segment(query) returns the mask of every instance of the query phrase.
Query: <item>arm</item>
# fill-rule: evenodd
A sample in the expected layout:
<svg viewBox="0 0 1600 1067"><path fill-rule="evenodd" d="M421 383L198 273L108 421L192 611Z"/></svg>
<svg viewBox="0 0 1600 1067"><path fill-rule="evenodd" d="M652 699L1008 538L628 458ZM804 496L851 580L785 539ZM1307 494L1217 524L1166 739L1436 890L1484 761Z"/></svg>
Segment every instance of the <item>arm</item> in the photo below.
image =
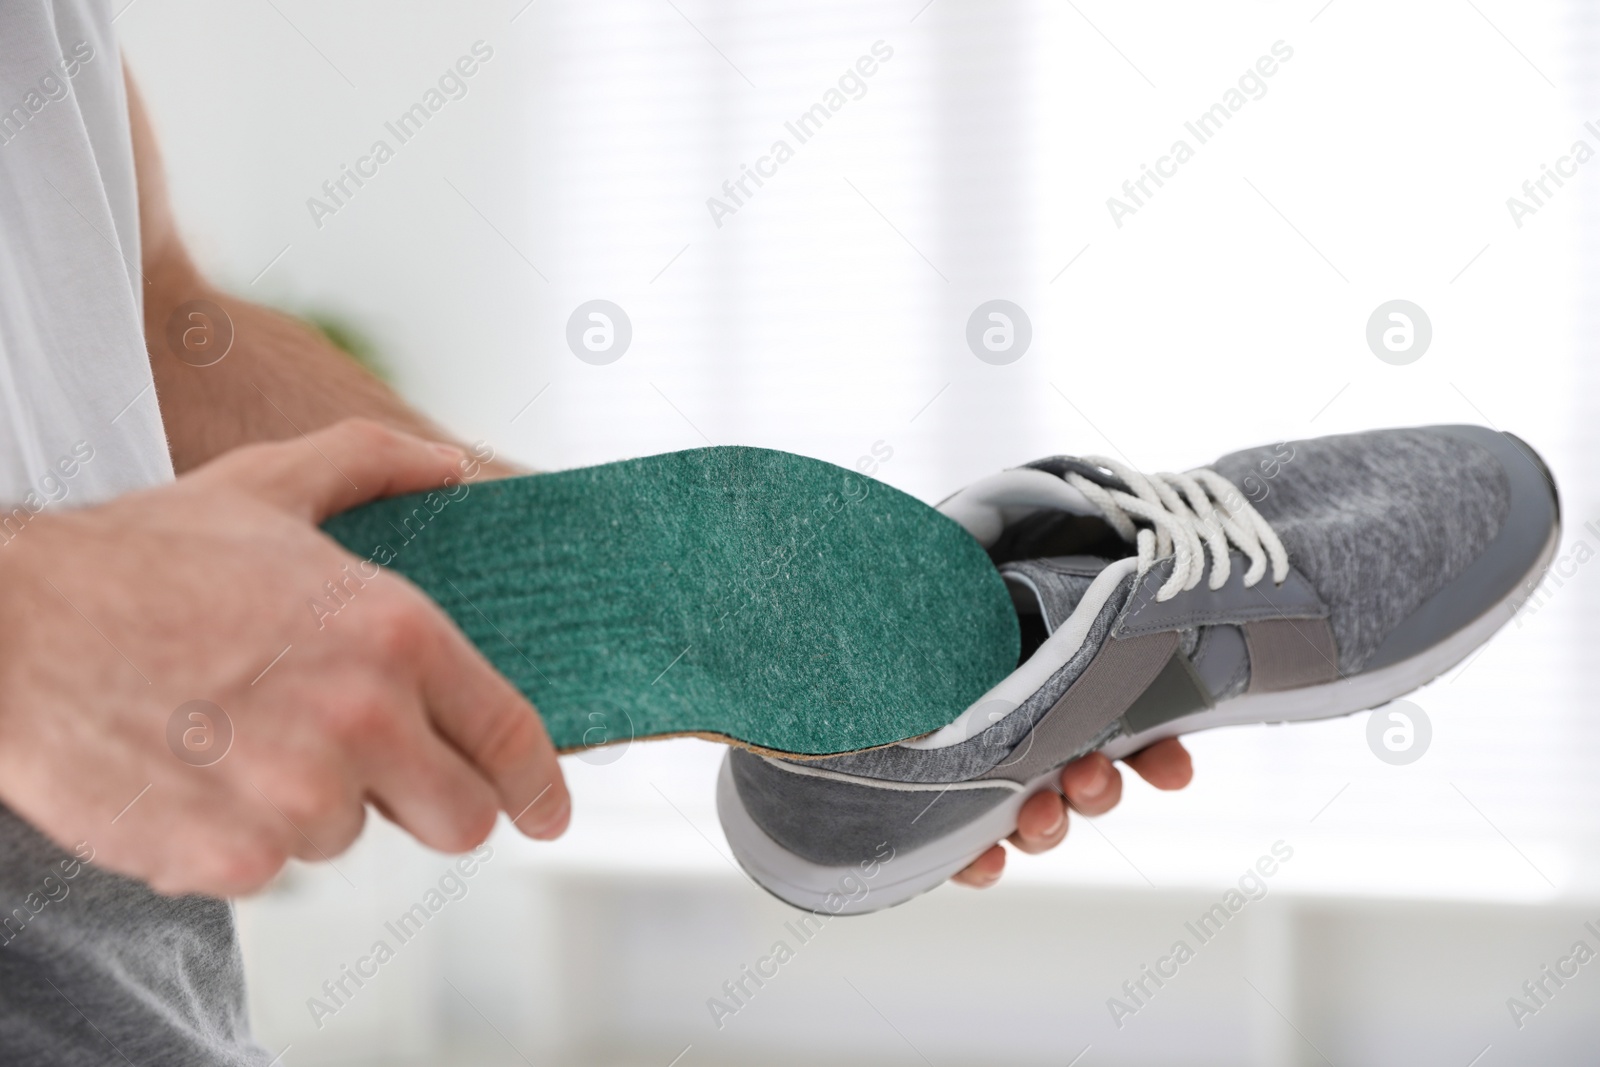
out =
<svg viewBox="0 0 1600 1067"><path fill-rule="evenodd" d="M569 807L554 751L535 711L418 589L350 555L315 528L327 516L375 497L436 487L459 471L462 453L365 420L348 420L300 439L243 446L171 482L93 507L41 513L0 549L0 800L64 848L87 842L97 862L171 893L240 894L263 886L291 855L314 861L342 852L360 832L369 802L433 849L466 852L486 838L500 809L532 837L555 837L565 828ZM346 606L326 626L306 606L325 583L346 582ZM195 700L204 701L201 720L190 715Z"/></svg>
<svg viewBox="0 0 1600 1067"><path fill-rule="evenodd" d="M147 280L144 305L146 341L175 469L181 473L244 443L294 438L352 416L365 417L429 440L448 441L451 437L313 330L290 317L230 295L209 284L197 271L175 227L159 148L136 86L130 75L126 81L138 184L143 268ZM233 324L233 343L224 360L200 368L180 359L168 347L167 324L175 309L190 300L206 300L222 308ZM492 460L483 466L490 477L518 473L512 466Z"/></svg>
<svg viewBox="0 0 1600 1067"><path fill-rule="evenodd" d="M239 340L222 364L197 369L164 355L164 329L153 329L155 375L179 478L96 506L41 512L0 545L0 800L65 849L87 844L97 862L171 893L239 894L260 887L293 855L313 861L340 852L357 836L370 804L431 848L463 852L485 839L501 810L530 837L555 838L567 825L571 806L555 753L535 711L428 598L410 584L345 552L316 527L330 515L374 498L446 485L477 467L432 426L338 353L292 321L218 294L199 279L174 232L144 115L130 86L131 118L137 145L149 321L161 325L169 308L200 295L231 310ZM346 588L345 606L329 624L306 606L335 580ZM191 721L220 747L191 744ZM208 708L201 723L188 711L197 700Z"/></svg>

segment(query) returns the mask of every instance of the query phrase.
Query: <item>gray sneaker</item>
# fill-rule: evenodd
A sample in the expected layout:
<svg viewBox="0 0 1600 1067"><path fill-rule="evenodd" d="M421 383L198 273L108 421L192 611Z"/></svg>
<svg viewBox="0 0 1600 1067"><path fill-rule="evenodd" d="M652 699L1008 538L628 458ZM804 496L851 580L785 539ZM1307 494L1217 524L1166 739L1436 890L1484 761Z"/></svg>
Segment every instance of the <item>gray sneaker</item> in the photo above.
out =
<svg viewBox="0 0 1600 1067"><path fill-rule="evenodd" d="M1444 426L1329 437L1240 451L1185 475L1144 476L1109 459L1054 457L987 478L951 496L939 508L985 545L1012 592L1025 635L1019 668L951 723L930 735L863 752L798 761L730 749L718 778L718 808L729 844L744 869L771 893L800 908L837 914L870 913L939 885L1012 831L1024 798L1055 787L1059 767L1094 750L1122 757L1159 739L1221 726L1322 719L1380 706L1421 686L1466 658L1510 618L1541 577L1559 542L1559 502L1551 474L1532 449L1512 435L1472 426Z"/></svg>

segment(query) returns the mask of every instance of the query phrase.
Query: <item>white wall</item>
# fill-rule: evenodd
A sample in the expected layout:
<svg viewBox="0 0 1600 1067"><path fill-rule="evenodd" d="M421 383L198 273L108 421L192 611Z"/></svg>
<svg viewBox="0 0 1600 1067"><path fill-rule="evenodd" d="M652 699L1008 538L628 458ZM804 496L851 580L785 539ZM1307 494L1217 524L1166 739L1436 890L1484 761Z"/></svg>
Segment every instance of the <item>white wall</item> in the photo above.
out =
<svg viewBox="0 0 1600 1067"><path fill-rule="evenodd" d="M665 1064L688 1047L685 1064L1066 1064L1141 1065L1465 1064L1488 1048L1482 1063L1539 1065L1588 1062L1600 1000L1593 962L1584 966L1518 1027L1506 1003L1545 966L1556 967L1578 939L1597 944L1584 923L1600 926L1600 902L1534 906L1359 899L1306 893L1305 844L1269 883L1270 890L1202 944L1190 928L1229 886L1057 886L1020 878L982 895L946 888L886 914L831 921L803 943L789 925L798 917L723 865L692 829L662 820L650 829L683 852L674 862L551 864L546 857L496 855L469 892L394 962L318 1033L290 991L303 995L361 950L397 906L373 916L351 908L349 887L322 871L244 909L258 1020L290 1063ZM795 954L740 1007L723 990L780 939ZM1195 952L1161 987L1146 979L1142 1004L1125 992L1180 939ZM432 880L409 872L392 880L419 890ZM703 811L700 826L714 837L714 817ZM713 1014L711 998L740 1010ZM1111 997L1136 1010L1112 1015ZM1238 870L1258 857L1235 855Z"/></svg>

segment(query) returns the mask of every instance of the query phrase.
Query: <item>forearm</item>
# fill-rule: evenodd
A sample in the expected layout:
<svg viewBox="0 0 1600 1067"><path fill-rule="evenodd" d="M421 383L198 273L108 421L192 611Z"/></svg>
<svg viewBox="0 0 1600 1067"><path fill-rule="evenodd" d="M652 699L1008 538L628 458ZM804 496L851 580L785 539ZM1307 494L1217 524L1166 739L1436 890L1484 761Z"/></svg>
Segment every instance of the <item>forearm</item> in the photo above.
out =
<svg viewBox="0 0 1600 1067"><path fill-rule="evenodd" d="M285 315L228 295L207 283L180 255L146 266L145 331L155 383L175 468L181 472L243 444L299 436L351 416L369 417L426 438L447 440L449 435L406 404L388 388L309 327ZM212 346L231 333L231 344L223 358L206 366L206 347L187 348L180 337L186 329L196 341L208 334ZM205 301L220 309L226 321L208 313L180 314L179 308L193 301ZM180 339L174 344L168 325L178 314Z"/></svg>

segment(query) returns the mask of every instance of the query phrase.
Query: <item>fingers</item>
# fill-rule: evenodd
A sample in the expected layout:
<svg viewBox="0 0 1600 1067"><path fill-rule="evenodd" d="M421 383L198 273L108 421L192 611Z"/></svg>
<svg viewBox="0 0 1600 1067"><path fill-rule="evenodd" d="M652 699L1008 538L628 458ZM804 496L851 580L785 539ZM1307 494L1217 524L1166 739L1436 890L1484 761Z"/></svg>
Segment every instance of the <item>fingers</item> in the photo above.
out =
<svg viewBox="0 0 1600 1067"><path fill-rule="evenodd" d="M1109 758L1096 751L1063 767L1060 777L1061 790L1073 808L1086 815L1099 815L1111 810L1121 800L1122 786L1121 775Z"/></svg>
<svg viewBox="0 0 1600 1067"><path fill-rule="evenodd" d="M446 628L424 668L423 691L433 725L492 785L503 808L521 832L544 841L560 836L570 819L570 800L556 754L537 712L441 614L438 618Z"/></svg>
<svg viewBox="0 0 1600 1067"><path fill-rule="evenodd" d="M367 796L383 814L428 847L448 853L466 852L481 843L491 833L500 806L498 795L487 780L433 730L414 698L407 701L397 693L394 701L400 708L410 704L406 714L391 714L366 735L365 743L354 750L356 774L366 784Z"/></svg>
<svg viewBox="0 0 1600 1067"><path fill-rule="evenodd" d="M212 473L243 484L282 508L315 523L362 503L393 495L439 487L459 479L464 453L454 446L425 440L369 420L350 419L295 439L237 449L211 464Z"/></svg>
<svg viewBox="0 0 1600 1067"><path fill-rule="evenodd" d="M361 602L364 649L382 683L354 683L321 702L315 732L299 734L299 745L256 754L255 769L237 785L244 810L256 809L250 822L263 831L253 837L241 831L239 846L218 854L218 866L202 883L171 882L177 890L248 891L270 877L286 856L324 862L346 850L363 828L367 800L425 845L446 852L466 852L488 837L500 809L521 816L517 825L530 835L550 839L564 831L571 807L555 756L536 712L487 663L432 603L402 584Z"/></svg>
<svg viewBox="0 0 1600 1067"><path fill-rule="evenodd" d="M293 830L285 845L291 854L306 860L326 859L345 849L361 828L366 799L425 845L446 852L466 852L488 837L500 809L509 812L524 832L547 840L560 835L569 820L570 803L555 755L537 714L459 633L442 612L411 588L399 585L380 600L365 600L362 624L370 655L386 668L388 682L345 690L323 708L320 725L329 748L327 774L304 768L318 762L306 757L276 763L295 770L263 779L257 792Z"/></svg>
<svg viewBox="0 0 1600 1067"><path fill-rule="evenodd" d="M291 854L283 834L271 829L256 828L248 831L234 826L227 835L209 834L197 828L183 827L190 846L181 852L168 852L152 857L147 848L140 848L135 855L121 855L109 848L95 855L108 868L120 870L148 883L157 893L173 897L200 894L223 898L246 895L261 889L279 873Z"/></svg>
<svg viewBox="0 0 1600 1067"><path fill-rule="evenodd" d="M1177 738L1168 738L1154 743L1140 752L1126 758L1125 762L1149 784L1161 790L1174 790L1183 788L1189 784L1193 777L1193 767L1190 755Z"/></svg>
<svg viewBox="0 0 1600 1067"><path fill-rule="evenodd" d="M1067 803L1055 792L1047 790L1029 797L1019 810L1016 829L1007 839L1024 853L1037 854L1055 847L1065 838L1068 828Z"/></svg>
<svg viewBox="0 0 1600 1067"><path fill-rule="evenodd" d="M290 855L309 861L325 860L344 851L358 836L365 823L364 801L348 777L334 761L300 760L289 769L279 767L279 773L258 780L250 779L245 789L247 802L253 792L285 824L275 828L279 840ZM266 812L266 820L271 824L274 815Z"/></svg>
<svg viewBox="0 0 1600 1067"><path fill-rule="evenodd" d="M997 843L966 868L951 878L952 882L974 888L987 888L997 882L1003 872L1006 860L1005 849Z"/></svg>
<svg viewBox="0 0 1600 1067"><path fill-rule="evenodd" d="M199 794L182 797L183 803L164 803L147 795L121 815L115 825L94 835L76 834L58 844L80 859L143 881L161 895L178 896L198 893L225 898L253 892L270 881L291 855L293 829L273 811ZM169 781L161 783L164 792L183 793Z"/></svg>
<svg viewBox="0 0 1600 1067"><path fill-rule="evenodd" d="M1065 766L1060 773L1060 794L1047 790L1029 797L1018 811L1016 830L1006 839L1022 852L1033 854L1048 851L1061 843L1069 828L1069 807L1086 815L1100 815L1114 808L1121 799L1123 784L1120 772L1109 758L1097 751ZM1159 741L1124 761L1154 787L1172 791L1186 786L1192 778L1192 763L1188 752L1176 738ZM1005 865L1004 848L996 845L951 879L957 883L980 889L997 882Z"/></svg>

